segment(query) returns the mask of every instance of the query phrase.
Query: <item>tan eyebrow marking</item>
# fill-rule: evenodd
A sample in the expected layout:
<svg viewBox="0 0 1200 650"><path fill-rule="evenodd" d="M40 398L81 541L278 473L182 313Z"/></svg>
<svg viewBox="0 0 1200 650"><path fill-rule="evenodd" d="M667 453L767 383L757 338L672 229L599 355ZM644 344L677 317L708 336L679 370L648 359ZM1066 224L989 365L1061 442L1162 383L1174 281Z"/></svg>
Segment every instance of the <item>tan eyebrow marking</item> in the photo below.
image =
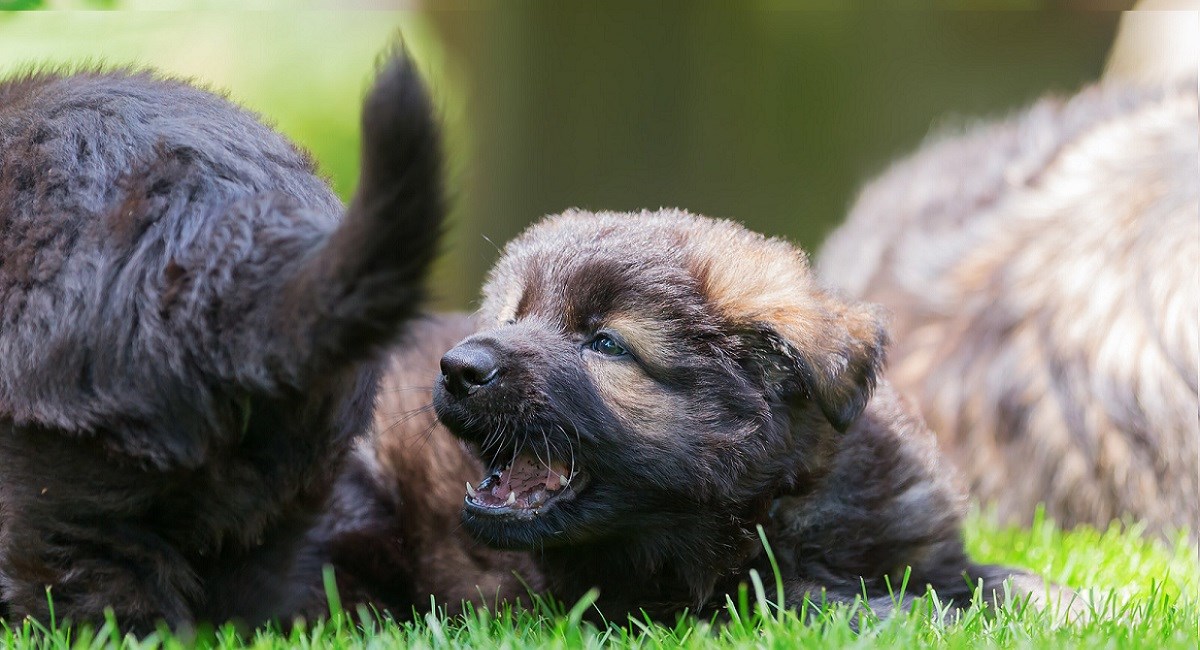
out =
<svg viewBox="0 0 1200 650"><path fill-rule="evenodd" d="M604 319L601 324L603 329L610 329L620 336L630 348L633 354L656 365L669 365L672 356L673 338L670 326L656 318L626 313L618 313Z"/></svg>

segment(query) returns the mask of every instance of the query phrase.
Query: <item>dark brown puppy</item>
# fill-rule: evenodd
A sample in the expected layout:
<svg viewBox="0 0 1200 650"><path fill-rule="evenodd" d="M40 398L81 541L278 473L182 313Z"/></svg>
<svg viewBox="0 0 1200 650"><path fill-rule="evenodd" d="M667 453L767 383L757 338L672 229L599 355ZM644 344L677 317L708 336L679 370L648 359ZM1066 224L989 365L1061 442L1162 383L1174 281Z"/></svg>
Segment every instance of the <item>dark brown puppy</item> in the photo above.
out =
<svg viewBox="0 0 1200 650"><path fill-rule="evenodd" d="M856 298L879 302L895 315L892 330L897 341L889 375L898 388L914 398L950 456L969 479L973 493L1012 521L1029 522L1039 502L1059 523L1103 526L1127 514L1161 532L1187 525L1195 536L1200 530L1200 421L1197 417L1198 267L1200 263L1200 185L1196 77L1178 83L1144 89L1113 83L1089 88L1066 101L1046 99L1016 117L935 141L864 189L847 222L825 243L820 262L821 275Z"/></svg>
<svg viewBox="0 0 1200 650"><path fill-rule="evenodd" d="M888 584L897 589L910 567L909 597L930 588L962 605L980 582L989 601L1007 577L1016 577L1015 592L1044 593L1040 580L1001 567L976 565L964 553L960 525L965 499L940 459L932 435L879 378L887 340L881 321L871 309L844 301L818 287L802 252L783 241L764 238L732 223L666 211L631 215L570 213L545 220L508 245L485 288L479 331L446 354L434 399L439 418L453 433L477 447L488 468L468 488L463 520L468 533L496 548L531 551L552 595L569 602L598 586L600 611L612 618L643 610L661 619L720 607L753 570L772 575L755 527L762 524L781 567L788 605L811 599L851 600L864 593L878 613L892 607Z"/></svg>
<svg viewBox="0 0 1200 650"><path fill-rule="evenodd" d="M251 623L291 613L299 604L288 581L300 542L322 508L345 451L369 421L378 375L377 351L392 342L419 303L424 272L434 254L442 210L437 134L424 88L409 61L399 57L384 67L363 109L363 171L355 201L346 211L304 153L248 112L209 92L146 72L39 73L0 83L0 595L12 616L49 616L48 589L59 620L99 621L110 606L121 624L144 630L161 618L173 624L238 619Z"/></svg>

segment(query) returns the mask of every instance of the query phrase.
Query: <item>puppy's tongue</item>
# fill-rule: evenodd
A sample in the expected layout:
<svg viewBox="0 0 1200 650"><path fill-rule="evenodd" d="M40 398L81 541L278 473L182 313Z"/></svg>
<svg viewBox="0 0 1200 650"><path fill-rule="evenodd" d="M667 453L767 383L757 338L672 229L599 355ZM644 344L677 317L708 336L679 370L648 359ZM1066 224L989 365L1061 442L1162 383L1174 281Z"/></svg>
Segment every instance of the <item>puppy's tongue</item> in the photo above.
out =
<svg viewBox="0 0 1200 650"><path fill-rule="evenodd" d="M548 468L531 457L526 455L521 455L508 467L501 471L499 479L492 490L492 494L502 499L507 499L509 493L515 492L518 497L533 493L535 489L556 490L561 487L561 471L565 469L556 467Z"/></svg>
<svg viewBox="0 0 1200 650"><path fill-rule="evenodd" d="M482 482L477 488L468 484L468 498L475 503L491 507L512 507L524 509L538 507L553 493L563 488L566 482L566 475L569 469L564 463L554 462L547 466L530 455L521 454L511 464Z"/></svg>

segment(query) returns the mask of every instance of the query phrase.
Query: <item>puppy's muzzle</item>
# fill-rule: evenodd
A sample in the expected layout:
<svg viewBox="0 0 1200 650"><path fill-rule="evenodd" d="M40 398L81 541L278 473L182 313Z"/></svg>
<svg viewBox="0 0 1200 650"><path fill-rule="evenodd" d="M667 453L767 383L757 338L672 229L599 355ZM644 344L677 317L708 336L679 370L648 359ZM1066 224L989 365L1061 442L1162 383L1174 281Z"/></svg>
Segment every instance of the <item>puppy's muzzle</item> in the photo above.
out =
<svg viewBox="0 0 1200 650"><path fill-rule="evenodd" d="M466 341L452 349L443 356L440 362L443 384L447 392L459 399L466 397L485 387L495 383L501 374L497 352L488 342L478 341Z"/></svg>

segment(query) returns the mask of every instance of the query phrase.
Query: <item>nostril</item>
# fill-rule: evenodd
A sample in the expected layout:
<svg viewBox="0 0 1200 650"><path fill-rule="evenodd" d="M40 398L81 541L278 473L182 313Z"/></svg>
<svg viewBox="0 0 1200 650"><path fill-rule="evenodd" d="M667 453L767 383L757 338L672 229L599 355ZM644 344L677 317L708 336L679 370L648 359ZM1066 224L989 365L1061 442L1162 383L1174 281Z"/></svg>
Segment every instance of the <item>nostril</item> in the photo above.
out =
<svg viewBox="0 0 1200 650"><path fill-rule="evenodd" d="M441 359L442 381L446 390L456 397L465 397L481 387L491 384L499 377L500 371L496 356L489 346L473 342L469 342L460 345L446 353Z"/></svg>
<svg viewBox="0 0 1200 650"><path fill-rule="evenodd" d="M469 379L474 385L485 385L495 380L499 373L499 369L494 366L485 372L481 372L478 368Z"/></svg>

